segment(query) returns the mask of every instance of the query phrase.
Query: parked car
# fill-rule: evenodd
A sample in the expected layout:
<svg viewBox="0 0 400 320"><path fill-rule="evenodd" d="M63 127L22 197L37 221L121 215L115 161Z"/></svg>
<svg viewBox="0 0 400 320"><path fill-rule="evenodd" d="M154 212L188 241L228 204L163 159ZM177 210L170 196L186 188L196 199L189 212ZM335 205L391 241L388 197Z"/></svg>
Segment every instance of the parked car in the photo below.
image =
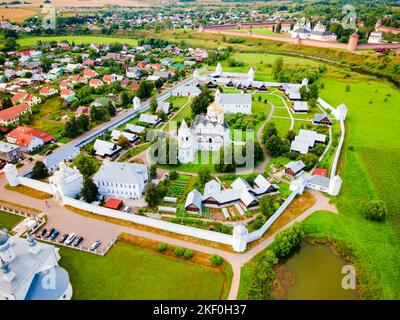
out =
<svg viewBox="0 0 400 320"><path fill-rule="evenodd" d="M73 243L74 246L76 247L85 239L81 236L77 236L79 237L76 237Z"/></svg>
<svg viewBox="0 0 400 320"><path fill-rule="evenodd" d="M124 212L129 213L131 209L131 207L129 206L125 206L123 210Z"/></svg>
<svg viewBox="0 0 400 320"><path fill-rule="evenodd" d="M46 235L47 231L48 230L44 228L44 229L41 230L39 234L39 236L44 237Z"/></svg>
<svg viewBox="0 0 400 320"><path fill-rule="evenodd" d="M60 233L58 233L60 232L56 230L50 235L49 240L53 240L57 238Z"/></svg>
<svg viewBox="0 0 400 320"><path fill-rule="evenodd" d="M48 238L51 236L54 231L57 231L53 228L51 229L49 229L45 236Z"/></svg>
<svg viewBox="0 0 400 320"><path fill-rule="evenodd" d="M69 234L69 235L65 241L66 246L67 245L70 245L74 240L76 238L76 234L74 233L73 233Z"/></svg>
<svg viewBox="0 0 400 320"><path fill-rule="evenodd" d="M52 150L47 150L44 154L44 156L47 156L51 154L52 152Z"/></svg>
<svg viewBox="0 0 400 320"><path fill-rule="evenodd" d="M64 243L66 239L67 239L69 235L68 234L64 234L59 241L59 243Z"/></svg>
<svg viewBox="0 0 400 320"><path fill-rule="evenodd" d="M98 240L96 241L91 245L90 250L90 251L94 251L95 250L101 245L101 241Z"/></svg>

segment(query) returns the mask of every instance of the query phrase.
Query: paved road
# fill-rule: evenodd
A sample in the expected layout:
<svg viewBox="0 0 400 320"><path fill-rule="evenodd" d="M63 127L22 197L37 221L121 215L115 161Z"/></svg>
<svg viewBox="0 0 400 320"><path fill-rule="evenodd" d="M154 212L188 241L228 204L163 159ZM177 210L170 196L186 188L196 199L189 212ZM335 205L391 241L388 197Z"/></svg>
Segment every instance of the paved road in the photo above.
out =
<svg viewBox="0 0 400 320"><path fill-rule="evenodd" d="M239 289L241 268L244 264L252 259L255 255L263 250L273 242L275 234L271 235L249 250L242 254L229 252L207 246L184 241L176 238L147 231L140 230L111 223L77 214L69 210L53 199L46 200L51 208L46 207L45 200L39 200L5 189L4 186L7 182L4 176L0 176L0 200L11 201L14 203L34 208L40 210L46 214L48 218L47 226L55 228L66 233L73 232L85 236L85 241L83 245L87 246L96 240L101 240L105 245L113 237L122 233L126 233L170 244L176 246L181 246L193 250L210 254L218 254L231 264L233 271L233 275L231 289L228 298L230 300L235 300ZM310 191L316 198L316 203L302 214L282 228L279 231L288 227L297 221L303 221L313 213L321 210L337 212L336 207L330 204L330 199L315 191Z"/></svg>

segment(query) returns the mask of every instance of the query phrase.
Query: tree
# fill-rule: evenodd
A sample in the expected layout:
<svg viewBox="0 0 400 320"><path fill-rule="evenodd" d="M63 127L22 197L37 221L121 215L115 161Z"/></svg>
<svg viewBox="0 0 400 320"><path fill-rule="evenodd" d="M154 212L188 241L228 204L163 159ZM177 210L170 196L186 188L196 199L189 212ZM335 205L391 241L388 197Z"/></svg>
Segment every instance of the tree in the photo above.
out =
<svg viewBox="0 0 400 320"><path fill-rule="evenodd" d="M3 50L6 52L11 51L15 51L18 47L18 45L15 39L16 38L7 38L5 42Z"/></svg>
<svg viewBox="0 0 400 320"><path fill-rule="evenodd" d="M217 255L213 254L215 255L212 255L210 259L211 265L216 266L220 266L224 261L224 260L221 256Z"/></svg>
<svg viewBox="0 0 400 320"><path fill-rule="evenodd" d="M277 257L280 258L284 257L291 253L292 250L299 245L304 236L304 232L302 227L300 223L296 223L291 227L286 229L280 232L276 235L274 243L272 245L272 249Z"/></svg>
<svg viewBox="0 0 400 320"><path fill-rule="evenodd" d="M82 196L86 202L90 203L96 200L97 198L98 192L98 188L94 182L91 178L86 176L84 179L82 188L81 193Z"/></svg>
<svg viewBox="0 0 400 320"><path fill-rule="evenodd" d="M306 166L305 169L305 170L309 170L313 168L319 161L319 160L318 156L310 152L310 153L307 154L303 156L301 156L299 160L302 160Z"/></svg>
<svg viewBox="0 0 400 320"><path fill-rule="evenodd" d="M156 97L153 97L150 102L150 109L152 113L155 113L157 108L158 108L158 103Z"/></svg>
<svg viewBox="0 0 400 320"><path fill-rule="evenodd" d="M150 167L150 177L151 179L155 179L157 176L157 164L152 164Z"/></svg>
<svg viewBox="0 0 400 320"><path fill-rule="evenodd" d="M276 59L273 64L273 68L272 72L274 79L278 79L281 72L282 72L284 65L284 61L282 57L280 57Z"/></svg>
<svg viewBox="0 0 400 320"><path fill-rule="evenodd" d="M151 94L154 87L153 83L145 80L146 81L141 81L137 89L137 95L140 99L144 99L148 98Z"/></svg>
<svg viewBox="0 0 400 320"><path fill-rule="evenodd" d="M127 92L125 91L124 90L121 94L121 98L122 104L123 106L127 106L130 102L129 96Z"/></svg>
<svg viewBox="0 0 400 320"><path fill-rule="evenodd" d="M76 119L77 121L78 128L82 129L79 131L88 131L90 123L89 118L89 117L83 114Z"/></svg>
<svg viewBox="0 0 400 320"><path fill-rule="evenodd" d="M206 183L212 179L209 169L204 167L200 167L198 171L198 176L201 183L201 184L205 184Z"/></svg>
<svg viewBox="0 0 400 320"><path fill-rule="evenodd" d="M278 131L277 130L274 122L268 122L263 129L262 136L262 140L264 144L267 140L269 138L274 135L276 136L278 135Z"/></svg>
<svg viewBox="0 0 400 320"><path fill-rule="evenodd" d="M43 179L47 178L49 174L47 169L45 165L42 161L37 161L34 166L32 170L32 178L35 179Z"/></svg>
<svg viewBox="0 0 400 320"><path fill-rule="evenodd" d="M118 138L117 140L117 144L121 147L123 148L127 148L130 144L130 142L128 138L121 134Z"/></svg>
<svg viewBox="0 0 400 320"><path fill-rule="evenodd" d="M1 102L2 102L1 104L1 108L4 109L6 109L13 106L12 102L10 98L10 97L7 96L3 98Z"/></svg>
<svg viewBox="0 0 400 320"><path fill-rule="evenodd" d="M155 88L159 90L164 84L163 80L160 78L156 80L155 80L154 84Z"/></svg>
<svg viewBox="0 0 400 320"><path fill-rule="evenodd" d="M262 197L259 202L260 208L261 213L266 216L269 217L273 214L275 210L275 206L274 199L272 196L266 195Z"/></svg>
<svg viewBox="0 0 400 320"><path fill-rule="evenodd" d="M275 135L269 137L266 142L266 147L272 157L277 157L281 155L282 154L283 146L283 142L281 138Z"/></svg>
<svg viewBox="0 0 400 320"><path fill-rule="evenodd" d="M288 141L292 142L295 138L296 137L296 133L292 130L291 131L290 129L285 137Z"/></svg>
<svg viewBox="0 0 400 320"><path fill-rule="evenodd" d="M379 200L370 200L368 201L364 201L363 204L363 211L366 218L373 221L383 221L385 218L387 214L387 210L386 206L384 202Z"/></svg>
<svg viewBox="0 0 400 320"><path fill-rule="evenodd" d="M98 171L99 167L99 165L95 158L89 155L88 155L83 154L78 156L74 159L73 163L78 169L82 175L87 176L91 176Z"/></svg>
<svg viewBox="0 0 400 320"><path fill-rule="evenodd" d="M108 103L106 107L107 111L107 112L111 117L115 116L116 112L116 110L114 106L111 101L109 102Z"/></svg>
<svg viewBox="0 0 400 320"><path fill-rule="evenodd" d="M274 267L278 262L277 258L273 251L267 250L255 257L254 261L250 264L250 268L248 285L247 298L251 300L267 300L271 299L271 294L270 294L272 282L275 277Z"/></svg>
<svg viewBox="0 0 400 320"><path fill-rule="evenodd" d="M309 107L312 109L316 108L317 106L317 100L314 98L310 98L308 102Z"/></svg>
<svg viewBox="0 0 400 320"><path fill-rule="evenodd" d="M318 99L319 91L318 92L318 87L316 83L314 83L309 86L309 99L316 99L314 100Z"/></svg>
<svg viewBox="0 0 400 320"><path fill-rule="evenodd" d="M299 91L301 96L302 100L307 101L309 100L309 92L306 86L302 86Z"/></svg>
<svg viewBox="0 0 400 320"><path fill-rule="evenodd" d="M164 194L161 193L159 189L153 182L149 183L145 194L145 200L150 208L152 208L156 207L159 203L162 197L164 197Z"/></svg>

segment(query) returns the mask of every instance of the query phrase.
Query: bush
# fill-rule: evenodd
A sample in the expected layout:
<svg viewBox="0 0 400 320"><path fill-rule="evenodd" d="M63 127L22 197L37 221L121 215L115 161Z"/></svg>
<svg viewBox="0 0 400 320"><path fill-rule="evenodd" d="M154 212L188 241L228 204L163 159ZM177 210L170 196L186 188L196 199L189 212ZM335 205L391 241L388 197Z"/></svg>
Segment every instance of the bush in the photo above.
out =
<svg viewBox="0 0 400 320"><path fill-rule="evenodd" d="M165 252L168 248L167 244L163 243L158 243L156 249L157 251L161 253Z"/></svg>
<svg viewBox="0 0 400 320"><path fill-rule="evenodd" d="M284 257L291 253L292 250L299 245L304 236L304 232L302 227L299 223L295 223L292 227L286 229L280 232L276 235L275 240L272 246L272 249L278 258Z"/></svg>
<svg viewBox="0 0 400 320"><path fill-rule="evenodd" d="M386 206L384 202L379 200L371 200L367 201L364 201L363 206L363 211L366 218L373 221L382 221L385 219L387 212Z"/></svg>
<svg viewBox="0 0 400 320"><path fill-rule="evenodd" d="M215 266L219 266L223 263L224 259L221 256L217 255L212 255L210 260L212 265Z"/></svg>
<svg viewBox="0 0 400 320"><path fill-rule="evenodd" d="M176 180L179 176L179 174L175 171L171 171L169 174L169 179L172 180Z"/></svg>
<svg viewBox="0 0 400 320"><path fill-rule="evenodd" d="M174 250L174 252L176 255L176 256L180 257L178 256L183 256L185 253L185 249L180 247L176 247Z"/></svg>
<svg viewBox="0 0 400 320"><path fill-rule="evenodd" d="M184 251L184 258L187 259L191 259L193 256L194 255L192 251L187 249Z"/></svg>

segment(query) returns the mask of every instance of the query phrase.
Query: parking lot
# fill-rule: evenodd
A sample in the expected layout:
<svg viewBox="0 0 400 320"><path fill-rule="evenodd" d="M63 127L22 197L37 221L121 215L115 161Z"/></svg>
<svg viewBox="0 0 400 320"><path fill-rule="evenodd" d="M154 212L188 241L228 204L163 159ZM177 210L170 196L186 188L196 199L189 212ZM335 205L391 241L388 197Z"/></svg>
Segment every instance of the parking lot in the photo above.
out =
<svg viewBox="0 0 400 320"><path fill-rule="evenodd" d="M48 218L48 220L44 227L47 231L53 228L59 232L59 234L54 240L54 244L58 244L63 235L74 233L78 236L81 236L85 239L78 245L88 249L96 241L101 241L101 245L96 249L99 251L103 251L106 247L113 239L113 238L118 236L118 232L112 224L107 224L102 221L82 216L64 209L58 208L56 207L54 211L52 209L52 201L49 202L49 207L46 213ZM44 238L47 242L50 239ZM71 245L69 246L73 247L75 246Z"/></svg>

